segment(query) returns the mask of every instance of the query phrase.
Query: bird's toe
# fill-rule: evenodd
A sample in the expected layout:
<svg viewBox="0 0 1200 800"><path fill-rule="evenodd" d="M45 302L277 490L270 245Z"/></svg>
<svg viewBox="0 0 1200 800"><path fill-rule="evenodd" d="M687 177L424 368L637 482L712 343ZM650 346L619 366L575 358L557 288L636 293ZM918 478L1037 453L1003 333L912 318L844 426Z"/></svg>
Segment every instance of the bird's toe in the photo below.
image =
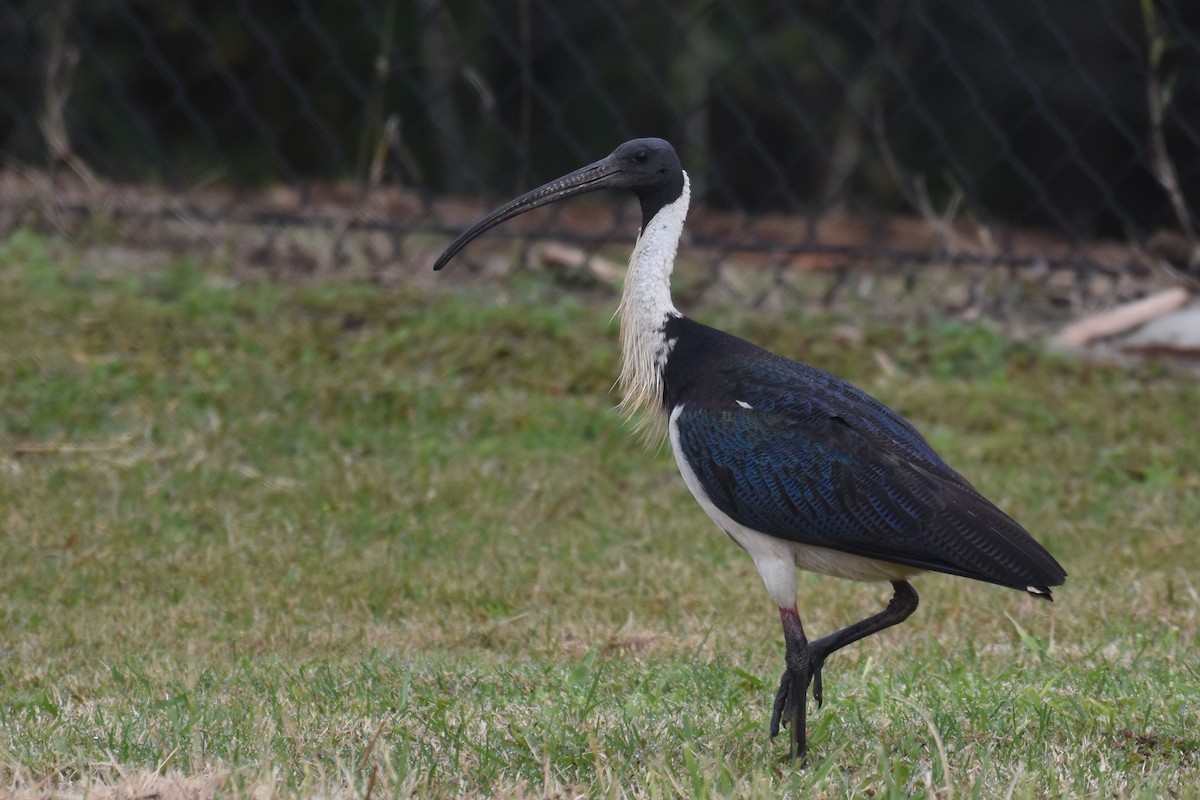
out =
<svg viewBox="0 0 1200 800"><path fill-rule="evenodd" d="M786 726L792 719L794 709L788 710L789 701L791 697L792 675L791 671L785 671L782 676L775 696L770 724L770 736L773 740L780 732L781 725Z"/></svg>
<svg viewBox="0 0 1200 800"><path fill-rule="evenodd" d="M816 658L812 659L812 664L811 668L812 674L812 694L818 708L822 707L823 701L823 690L822 671L824 660L823 656L818 659Z"/></svg>
<svg viewBox="0 0 1200 800"><path fill-rule="evenodd" d="M783 673L774 701L770 727L770 735L773 740L779 733L782 726L788 728L790 733L789 757L793 760L804 760L807 751L806 732L806 696L811 675L788 670Z"/></svg>

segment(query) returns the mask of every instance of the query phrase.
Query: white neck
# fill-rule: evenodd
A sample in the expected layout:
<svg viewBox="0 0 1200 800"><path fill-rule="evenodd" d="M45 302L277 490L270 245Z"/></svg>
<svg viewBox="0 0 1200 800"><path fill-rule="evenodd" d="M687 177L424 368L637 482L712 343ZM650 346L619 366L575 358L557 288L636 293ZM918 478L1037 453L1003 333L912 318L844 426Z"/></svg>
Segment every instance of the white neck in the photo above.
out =
<svg viewBox="0 0 1200 800"><path fill-rule="evenodd" d="M618 310L622 354L619 387L622 397L619 409L628 417L634 417L640 412L661 410L663 394L663 371L674 342L665 340L664 326L668 318L681 316L670 297L670 278L690 199L690 182L685 171L681 196L658 211L640 234L630 259L623 295ZM651 434L663 432L665 415L647 413L639 421L639 427L653 427Z"/></svg>

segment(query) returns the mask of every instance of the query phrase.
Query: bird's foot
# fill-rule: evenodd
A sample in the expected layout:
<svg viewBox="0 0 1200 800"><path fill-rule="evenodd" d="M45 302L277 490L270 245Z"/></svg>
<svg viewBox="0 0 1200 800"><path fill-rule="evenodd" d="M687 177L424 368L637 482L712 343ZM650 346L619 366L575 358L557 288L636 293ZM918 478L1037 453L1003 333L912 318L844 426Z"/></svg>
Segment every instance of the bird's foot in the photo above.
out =
<svg viewBox="0 0 1200 800"><path fill-rule="evenodd" d="M803 761L806 755L806 699L811 673L796 671L788 669L782 675L774 702L770 725L770 735L772 739L777 737L782 726L790 730L790 758Z"/></svg>

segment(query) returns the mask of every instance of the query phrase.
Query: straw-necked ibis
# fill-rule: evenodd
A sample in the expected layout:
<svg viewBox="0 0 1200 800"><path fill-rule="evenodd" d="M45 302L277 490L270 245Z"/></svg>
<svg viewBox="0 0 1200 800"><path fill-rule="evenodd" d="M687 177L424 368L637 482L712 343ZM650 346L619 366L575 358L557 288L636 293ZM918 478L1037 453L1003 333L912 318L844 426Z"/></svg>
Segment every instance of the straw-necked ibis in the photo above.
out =
<svg viewBox="0 0 1200 800"><path fill-rule="evenodd" d="M1047 600L1066 575L1059 563L1021 527L945 463L911 424L874 398L832 374L774 354L744 340L688 319L671 302L670 278L689 203L689 179L670 143L649 137L623 143L611 155L523 195L484 217L458 237L435 262L440 270L471 240L499 223L530 210L581 193L608 188L631 189L640 200L642 221L619 308L622 409L631 414L643 412L664 427L684 482L704 510L753 559L783 622L786 666L775 697L769 730L774 738L782 725L791 729L791 756L803 758L806 752L806 698L810 685L818 706L823 700L822 669L829 654L906 619L917 607L918 597L908 578L925 571L943 572L1022 590ZM808 642L797 609L796 567L845 579L891 582L894 594L884 611L824 637Z"/></svg>

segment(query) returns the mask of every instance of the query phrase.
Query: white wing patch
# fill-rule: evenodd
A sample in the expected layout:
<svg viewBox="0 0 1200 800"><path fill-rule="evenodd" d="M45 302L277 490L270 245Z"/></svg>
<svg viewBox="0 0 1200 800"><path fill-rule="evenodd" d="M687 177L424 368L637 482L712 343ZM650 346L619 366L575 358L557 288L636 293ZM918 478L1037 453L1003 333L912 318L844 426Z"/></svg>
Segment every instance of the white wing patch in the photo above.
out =
<svg viewBox="0 0 1200 800"><path fill-rule="evenodd" d="M744 401L740 400L736 400L737 405L744 409L751 410L754 408L750 404Z"/></svg>

